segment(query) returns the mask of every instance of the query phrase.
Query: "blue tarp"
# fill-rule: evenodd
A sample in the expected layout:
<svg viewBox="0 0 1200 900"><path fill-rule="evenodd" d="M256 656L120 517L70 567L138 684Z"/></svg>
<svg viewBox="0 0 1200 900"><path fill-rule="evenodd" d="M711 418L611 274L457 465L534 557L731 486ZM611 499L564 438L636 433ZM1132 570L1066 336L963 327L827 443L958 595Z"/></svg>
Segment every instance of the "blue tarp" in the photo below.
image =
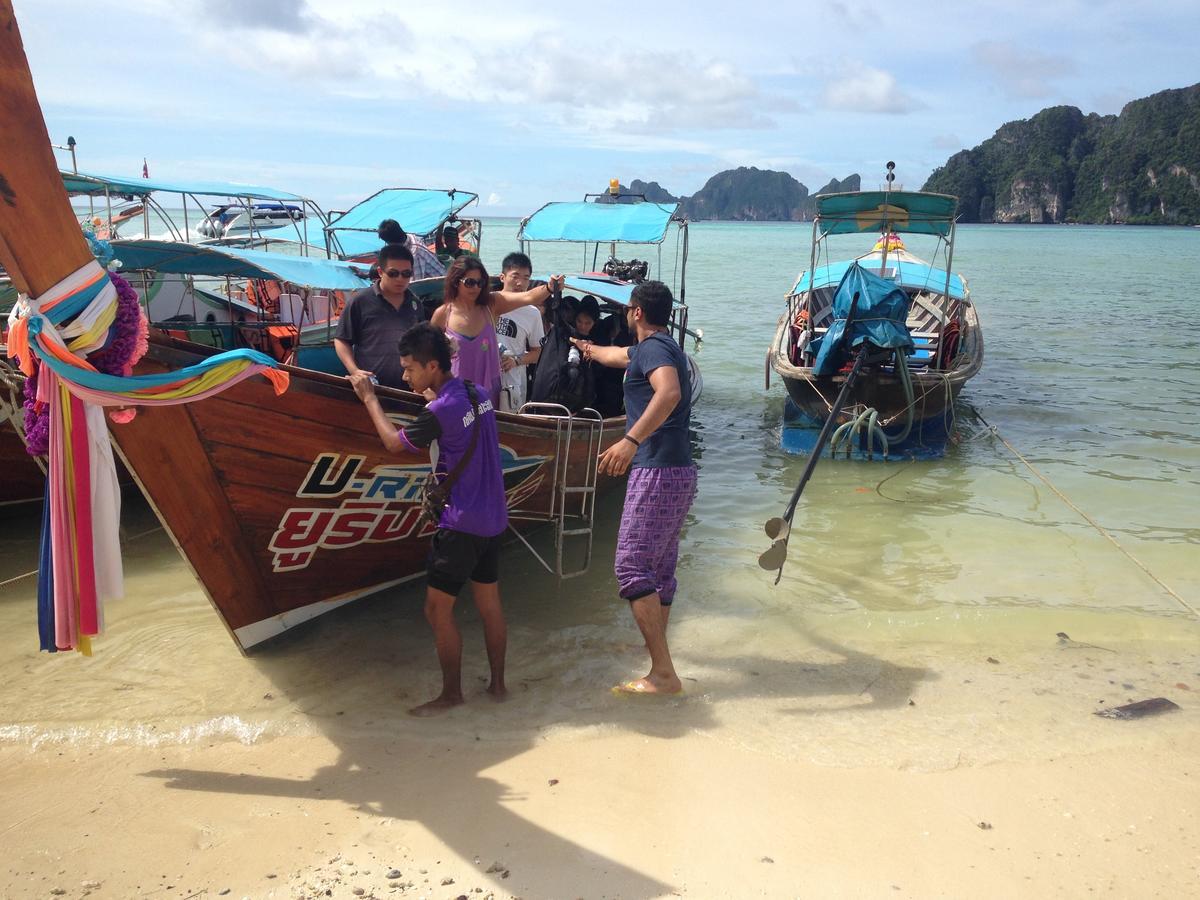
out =
<svg viewBox="0 0 1200 900"><path fill-rule="evenodd" d="M848 268L835 293L833 304L834 321L824 336L813 365L813 373L817 376L832 376L845 364L850 349L867 342L881 348L912 350L914 345L906 324L909 303L907 295L893 282L873 274L857 264ZM855 294L859 296L847 341L842 340Z"/></svg>
<svg viewBox="0 0 1200 900"><path fill-rule="evenodd" d="M126 269L148 269L163 273L219 277L257 278L280 281L309 289L356 290L366 287L370 284L362 275L363 267L335 260L318 259L216 245L196 245L177 242L146 240L112 241L115 255Z"/></svg>
<svg viewBox="0 0 1200 900"><path fill-rule="evenodd" d="M88 194L103 196L106 189L112 194L142 196L158 191L179 194L284 201L301 201L306 199L298 195L265 187L240 184L200 181L176 182L134 177L128 178L96 174L76 173L59 170L69 194L78 195Z"/></svg>
<svg viewBox="0 0 1200 900"><path fill-rule="evenodd" d="M632 243L660 243L664 237L679 204L660 204L648 202L628 203L556 202L545 205L524 221L518 236L518 240L537 241L609 242Z"/></svg>
<svg viewBox="0 0 1200 900"><path fill-rule="evenodd" d="M884 269L899 269L896 283L905 288L924 289L940 294L944 291L946 284L946 270L915 262L896 262L890 257ZM851 266L858 264L860 260L848 260L817 267L813 288L818 289L839 283ZM965 286L960 276L952 274L950 280L950 297L960 300L965 299ZM793 287L793 293L800 293L809 289L810 273L804 272ZM867 261L867 268L872 268L872 261ZM874 269L879 269L876 263Z"/></svg>

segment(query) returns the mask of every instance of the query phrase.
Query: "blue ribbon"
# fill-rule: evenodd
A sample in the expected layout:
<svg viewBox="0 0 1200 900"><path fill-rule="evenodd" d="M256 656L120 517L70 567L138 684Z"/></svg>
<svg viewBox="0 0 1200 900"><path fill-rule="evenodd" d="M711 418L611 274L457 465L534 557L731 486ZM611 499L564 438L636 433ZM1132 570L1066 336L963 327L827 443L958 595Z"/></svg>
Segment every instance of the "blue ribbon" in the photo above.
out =
<svg viewBox="0 0 1200 900"><path fill-rule="evenodd" d="M40 559L37 596L38 624L40 647L41 651L57 652L53 596L53 565L51 541L49 485L48 481L43 502L43 511L40 547Z"/></svg>

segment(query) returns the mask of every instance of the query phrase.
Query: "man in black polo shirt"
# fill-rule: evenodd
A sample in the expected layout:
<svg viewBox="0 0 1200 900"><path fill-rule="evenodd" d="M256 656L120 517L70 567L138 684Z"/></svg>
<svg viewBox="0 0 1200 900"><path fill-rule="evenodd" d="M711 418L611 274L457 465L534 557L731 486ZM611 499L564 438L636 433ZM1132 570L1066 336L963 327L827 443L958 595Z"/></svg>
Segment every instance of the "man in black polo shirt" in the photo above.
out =
<svg viewBox="0 0 1200 900"><path fill-rule="evenodd" d="M335 352L349 374L374 375L380 385L404 389L403 371L397 349L400 338L423 318L420 304L409 288L413 275L413 256L408 248L399 244L385 244L378 253L379 280L354 295L347 304L340 317L334 339Z"/></svg>

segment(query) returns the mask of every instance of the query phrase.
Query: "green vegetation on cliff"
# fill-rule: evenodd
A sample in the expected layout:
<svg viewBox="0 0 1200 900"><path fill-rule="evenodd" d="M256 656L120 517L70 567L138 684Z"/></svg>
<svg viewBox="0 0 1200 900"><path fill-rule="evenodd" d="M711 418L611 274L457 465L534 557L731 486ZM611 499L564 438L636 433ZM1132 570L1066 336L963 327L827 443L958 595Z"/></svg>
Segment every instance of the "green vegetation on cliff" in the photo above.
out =
<svg viewBox="0 0 1200 900"><path fill-rule="evenodd" d="M856 173L842 180L834 179L814 194L788 173L751 167L741 167L713 175L698 192L690 197L674 197L656 182L632 181L629 187L621 186L621 191L645 195L646 199L655 202L680 202L685 216L691 220L796 221L812 219L816 208L815 197L820 194L859 190L860 178ZM602 197L600 202L611 202Z"/></svg>
<svg viewBox="0 0 1200 900"><path fill-rule="evenodd" d="M1029 119L1006 123L990 138L974 148L957 153L931 175L923 189L957 195L962 222L1067 222L1145 224L1200 224L1200 88L1199 84L1187 88L1164 91L1126 105L1119 116L1085 115L1073 106L1047 108Z"/></svg>

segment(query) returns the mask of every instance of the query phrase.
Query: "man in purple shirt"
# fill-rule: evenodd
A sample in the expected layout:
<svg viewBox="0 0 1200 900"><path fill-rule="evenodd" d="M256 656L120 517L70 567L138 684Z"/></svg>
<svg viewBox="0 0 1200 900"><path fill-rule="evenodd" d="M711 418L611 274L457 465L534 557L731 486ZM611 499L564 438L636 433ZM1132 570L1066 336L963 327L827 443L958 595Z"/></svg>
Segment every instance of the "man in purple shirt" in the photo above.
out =
<svg viewBox="0 0 1200 900"><path fill-rule="evenodd" d="M486 391L474 390L474 406L465 382L451 375L451 348L445 333L426 322L409 330L399 341L400 364L411 390L433 398L412 423L399 430L387 419L368 374L355 373L348 376L358 397L362 400L388 452L422 452L436 441L440 454L434 471L444 479L469 450L473 430L479 430L472 453L453 486L433 540L427 570L426 617L432 627L443 680L442 691L436 698L408 711L415 716L434 715L464 702L461 684L462 638L452 613L457 596L468 580L482 621L491 675L488 693L496 700L506 697L504 678L506 630L498 586L499 543L508 521L495 412Z"/></svg>

